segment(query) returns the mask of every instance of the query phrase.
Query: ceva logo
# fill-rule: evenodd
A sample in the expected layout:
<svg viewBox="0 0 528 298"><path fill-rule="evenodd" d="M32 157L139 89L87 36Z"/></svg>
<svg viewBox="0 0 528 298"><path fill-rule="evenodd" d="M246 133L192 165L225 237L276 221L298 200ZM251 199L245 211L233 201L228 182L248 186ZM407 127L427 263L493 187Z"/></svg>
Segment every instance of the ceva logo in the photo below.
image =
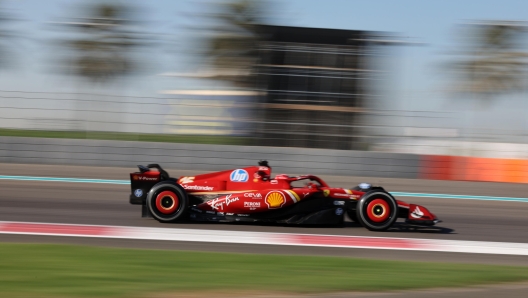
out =
<svg viewBox="0 0 528 298"><path fill-rule="evenodd" d="M237 169L233 171L230 176L230 180L233 182L247 182L249 177L249 176L246 170L242 169Z"/></svg>

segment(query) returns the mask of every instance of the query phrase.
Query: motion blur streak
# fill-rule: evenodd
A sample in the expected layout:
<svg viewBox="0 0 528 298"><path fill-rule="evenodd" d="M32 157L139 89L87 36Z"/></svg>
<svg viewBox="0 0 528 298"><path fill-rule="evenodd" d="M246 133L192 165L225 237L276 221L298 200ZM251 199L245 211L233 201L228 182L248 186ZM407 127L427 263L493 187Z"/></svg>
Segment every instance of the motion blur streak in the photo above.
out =
<svg viewBox="0 0 528 298"><path fill-rule="evenodd" d="M421 193L399 192L391 192L391 194L395 196L410 197L436 198L449 199L454 199L477 200L503 201L527 202L528 202L528 198L501 197L485 196L458 195L448 194L443 194Z"/></svg>
<svg viewBox="0 0 528 298"><path fill-rule="evenodd" d="M374 249L405 250L493 254L516 255L528 255L528 244L520 243L473 241L440 240L381 237L370 237L348 236L295 234L260 232L220 231L189 229L157 228L106 226L56 224L44 223L10 222L0 222L0 234L7 234L89 237L152 240L181 241L227 243L277 245L328 247L359 248Z"/></svg>
<svg viewBox="0 0 528 298"><path fill-rule="evenodd" d="M130 184L130 182L126 180L117 180L95 179L88 179L72 178L50 177L44 177L22 176L7 176L1 175L0 180L7 180L30 181L39 181L58 182L62 182L85 183L91 183L114 184Z"/></svg>

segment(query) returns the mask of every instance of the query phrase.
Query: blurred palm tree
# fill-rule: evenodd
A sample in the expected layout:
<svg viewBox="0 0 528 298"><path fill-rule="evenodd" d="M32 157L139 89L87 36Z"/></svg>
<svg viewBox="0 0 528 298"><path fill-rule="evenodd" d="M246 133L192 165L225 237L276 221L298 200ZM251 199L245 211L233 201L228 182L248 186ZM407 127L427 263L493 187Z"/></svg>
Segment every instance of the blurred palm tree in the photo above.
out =
<svg viewBox="0 0 528 298"><path fill-rule="evenodd" d="M452 89L455 93L470 94L475 98L475 104L480 101L481 105L489 105L492 99L502 94L519 92L526 88L528 69L528 53L525 49L526 45L525 35L527 31L526 23L510 21L500 21L496 22L483 22L465 25L466 33L463 37L464 46L457 54L457 58L449 64L450 68L454 73L455 82ZM479 118L477 114L479 110L477 106L463 115L468 129L465 135L468 140L477 141L490 140L489 128L483 127L478 127ZM468 149L475 155L473 142Z"/></svg>
<svg viewBox="0 0 528 298"><path fill-rule="evenodd" d="M68 40L64 43L69 50L72 50L73 57L64 61L69 70L81 77L93 82L103 83L119 76L131 73L134 68L133 62L129 55L132 48L137 45L138 38L133 35L128 29L133 22L130 18L128 7L123 6L111 3L100 3L87 6L88 16L71 21L60 23L75 29L75 35L80 37L72 40Z"/></svg>
<svg viewBox="0 0 528 298"><path fill-rule="evenodd" d="M130 7L118 4L113 1L105 1L86 5L81 10L86 16L58 23L67 28L73 29L70 39L63 40L59 43L66 48L68 55L61 57L61 65L67 74L73 74L83 79L90 91L91 95L86 94L87 98L78 100L76 106L77 113L75 121L80 124L80 129L95 130L119 130L118 125L120 114L110 114L114 104L102 101L94 102L90 100L97 95L92 94L95 88L107 86L117 78L134 72L137 68L132 55L132 49L139 45L140 36L129 29L135 22L132 16ZM120 104L115 110L124 110ZM93 107L100 107L94 112ZM97 96L100 100L103 96ZM84 94L79 94L80 98Z"/></svg>
<svg viewBox="0 0 528 298"><path fill-rule="evenodd" d="M4 1L0 1L0 67L8 67L13 62L12 55L14 50L13 45L13 38L18 36L16 31L9 29L9 25L16 19L11 16L3 7Z"/></svg>
<svg viewBox="0 0 528 298"><path fill-rule="evenodd" d="M255 87L255 79L253 71L259 59L258 44L262 36L257 25L262 24L267 14L265 9L266 5L265 1L239 0L234 0L218 4L217 11L213 16L213 20L214 26L211 30L213 34L209 34L206 42L207 44L205 54L215 72L215 78L230 82L239 87Z"/></svg>
<svg viewBox="0 0 528 298"><path fill-rule="evenodd" d="M505 21L503 22L490 22L467 25L469 35L464 37L464 41L467 42L466 46L459 54L457 59L451 64L451 68L455 73L456 82L454 92L472 93L483 99L489 99L494 95L521 90L526 87L527 62L528 53L522 49L526 44L523 38L527 28L523 23Z"/></svg>

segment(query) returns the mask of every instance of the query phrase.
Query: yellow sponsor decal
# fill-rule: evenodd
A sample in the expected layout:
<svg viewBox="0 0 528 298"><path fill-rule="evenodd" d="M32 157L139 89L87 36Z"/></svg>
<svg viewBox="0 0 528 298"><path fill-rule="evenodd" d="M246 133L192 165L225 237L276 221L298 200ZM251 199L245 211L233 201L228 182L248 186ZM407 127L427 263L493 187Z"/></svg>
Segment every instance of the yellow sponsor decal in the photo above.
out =
<svg viewBox="0 0 528 298"><path fill-rule="evenodd" d="M297 193L292 190L286 190L286 193L287 191L289 195L290 193L290 198L291 196L294 202L299 202L301 200Z"/></svg>
<svg viewBox="0 0 528 298"><path fill-rule="evenodd" d="M330 190L324 190L323 193L326 198L330 193Z"/></svg>
<svg viewBox="0 0 528 298"><path fill-rule="evenodd" d="M272 191L267 194L265 198L265 201L268 206L269 209L273 209L282 207L286 201L286 199L284 195L280 192L276 191Z"/></svg>

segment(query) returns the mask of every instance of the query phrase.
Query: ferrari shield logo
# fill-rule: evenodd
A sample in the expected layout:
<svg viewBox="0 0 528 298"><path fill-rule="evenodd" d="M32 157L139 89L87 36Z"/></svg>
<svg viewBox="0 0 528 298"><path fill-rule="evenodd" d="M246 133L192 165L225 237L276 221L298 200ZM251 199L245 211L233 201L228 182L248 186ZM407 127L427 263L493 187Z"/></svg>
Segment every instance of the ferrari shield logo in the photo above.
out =
<svg viewBox="0 0 528 298"><path fill-rule="evenodd" d="M194 182L195 177L184 177L180 178L179 182L178 182L179 184L192 183Z"/></svg>
<svg viewBox="0 0 528 298"><path fill-rule="evenodd" d="M330 193L330 190L324 190L323 193L326 198Z"/></svg>

